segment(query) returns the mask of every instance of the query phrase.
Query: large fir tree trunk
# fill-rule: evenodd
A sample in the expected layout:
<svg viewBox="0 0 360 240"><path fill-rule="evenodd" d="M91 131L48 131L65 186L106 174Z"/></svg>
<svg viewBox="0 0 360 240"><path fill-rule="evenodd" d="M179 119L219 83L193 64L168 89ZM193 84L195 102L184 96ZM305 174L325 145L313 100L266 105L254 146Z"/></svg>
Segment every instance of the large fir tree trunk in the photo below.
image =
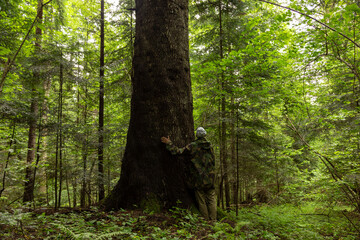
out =
<svg viewBox="0 0 360 240"><path fill-rule="evenodd" d="M190 206L194 201L186 187L184 174L186 159L172 157L160 141L161 136L169 136L176 145L183 146L194 139L193 126L191 83L190 78L188 30L188 0L154 0L150 1L136 0L136 32L133 65L134 75L132 80L133 88L131 107L131 118L127 138L127 144L123 160L120 180L104 203L105 209L133 208L135 205L142 208L152 207L158 209L171 207L179 200L186 206Z"/></svg>

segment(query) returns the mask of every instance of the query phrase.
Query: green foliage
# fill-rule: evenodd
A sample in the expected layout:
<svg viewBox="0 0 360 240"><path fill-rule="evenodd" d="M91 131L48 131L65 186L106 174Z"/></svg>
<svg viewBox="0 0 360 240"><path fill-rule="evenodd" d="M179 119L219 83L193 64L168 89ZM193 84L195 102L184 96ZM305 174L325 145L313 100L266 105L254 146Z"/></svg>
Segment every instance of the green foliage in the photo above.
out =
<svg viewBox="0 0 360 240"><path fill-rule="evenodd" d="M335 238L352 239L355 235L352 227L349 236L345 235L345 223L337 208L359 209L360 179L359 136L359 49L339 34L289 11L256 1L239 1L225 0L217 2L192 0L190 4L190 48L195 126L204 125L220 159L219 147L222 142L220 124L226 123L226 142L229 184L235 186L237 169L239 174L240 203L260 202L259 192L263 194L268 202L279 204L293 203L279 207L243 209L239 218L220 210L219 215L222 220L215 225L209 236L213 238L266 239L308 239ZM35 25L43 30L41 51L34 50L35 32L31 31L6 79L0 101L0 177L5 176L5 185L0 200L2 210L9 204L20 206L26 161L28 134L28 121L32 118L30 106L32 87L38 92L39 108L42 115L38 120L37 139L39 144L35 199L35 206L54 205L55 176L63 178L56 182L62 206L77 207L80 203L87 206L97 202L96 189L98 178L96 171L98 139L97 123L98 101L99 4L95 1L55 0L44 7L44 23ZM106 4L106 24L105 113L104 144L107 193L116 184L120 172L130 114L131 79L134 36L134 1L120 1L117 6ZM41 231L51 239L56 231L57 238L111 238L110 233L122 238L146 237L136 233L139 229L155 239L165 239L174 233L173 238L195 238L197 224L206 225L199 217L183 209L175 208L171 212L176 229L142 225L139 216L126 219L112 214L106 221L86 220L86 215L58 216L61 221L42 215L36 220L45 224L50 219L56 222ZM8 61L14 56L36 15L37 1L0 0L0 70L4 69ZM356 40L360 38L358 1L312 1L290 1L289 5L293 8L315 17L338 31ZM20 225L30 221L29 215L21 212L9 213L3 212L0 223L17 232L16 237L26 235L27 227L22 234ZM144 202L149 213L160 212L160 204L154 199ZM59 109L60 65L63 69L63 107ZM62 151L63 161L61 166L54 167L59 155L59 131L64 141ZM321 205L321 215L302 215L317 214L315 207L303 206L309 200ZM225 100L225 114L221 112L220 102ZM320 160L319 154L326 157L330 162ZM338 175L337 181L333 179L334 170ZM102 233L101 227L112 230ZM351 189L344 192L344 185ZM62 115L61 125L57 118ZM349 213L351 219L357 218Z"/></svg>
<svg viewBox="0 0 360 240"><path fill-rule="evenodd" d="M19 225L19 222L28 221L30 218L30 214L26 212L24 212L20 209L14 209L12 213L6 211L4 212L0 212L0 224L5 225L5 224L11 226L11 227L15 227Z"/></svg>
<svg viewBox="0 0 360 240"><path fill-rule="evenodd" d="M12 134L7 125L16 123L15 137L18 141L12 147L12 153L7 166L4 190L1 201L6 205L19 198L23 187L24 170L27 151L28 121L32 117L30 113L31 89L35 86L39 94L39 112L41 116L38 120L37 139L39 143L39 157L35 196L39 204L54 204L55 174L62 175L61 183L57 182L59 188L66 179L67 189L62 189L61 205L79 205L82 190L96 185L97 175L94 169L98 141L96 124L97 124L98 61L99 36L96 32L99 27L97 5L75 0L68 1L54 0L44 7L44 20L42 25L35 25L43 29L41 49L34 54L34 28L18 55L15 63L5 81L3 92L0 97L0 172L2 176L7 157L8 145L8 136ZM135 31L131 27L134 22L127 14L119 13L121 8L131 7L132 1L127 1L110 9L110 4L106 4L107 17L111 19L106 26L106 46L105 95L106 99L104 135L105 169L108 177L106 182L107 190L112 188L117 180L126 139L126 134L130 113L130 76L132 48L130 35L123 34ZM0 70L4 67L9 58L13 57L36 14L37 1L22 3L18 1L0 1L0 8L0 32ZM67 158L56 171L56 155L59 159L59 151L56 153L60 129L65 143L62 154ZM63 87L62 124L58 123L59 106L60 70L62 66L63 72ZM84 197L86 206L98 200L90 194ZM34 85L34 72L40 74L39 81ZM88 182L80 188L82 179L95 179ZM49 195L37 189L44 189L48 183ZM46 179L38 177L42 174Z"/></svg>
<svg viewBox="0 0 360 240"><path fill-rule="evenodd" d="M177 227L189 231L196 231L196 230L198 226L197 225L200 221L203 225L204 224L206 223L200 218L198 213L193 213L191 210L178 207L174 207L168 211L172 213L171 217L173 217L177 222L178 223L174 225Z"/></svg>
<svg viewBox="0 0 360 240"><path fill-rule="evenodd" d="M214 225L215 234L209 235L214 238L241 239L356 239L359 234L352 224L343 216L341 208L338 208L330 210L325 206L320 203L311 202L300 205L296 207L292 205L264 206L259 206L248 208L241 208L237 217L234 212L229 212L227 216Z"/></svg>
<svg viewBox="0 0 360 240"><path fill-rule="evenodd" d="M112 238L117 237L119 237L123 239L126 239L126 237L135 237L131 234L129 234L124 231L113 232L104 234L96 234L88 232L89 233L81 233L77 234L73 232L65 226L64 226L60 224L54 224L54 226L58 228L64 233L65 233L65 239L77 240L90 239L100 240Z"/></svg>
<svg viewBox="0 0 360 240"><path fill-rule="evenodd" d="M49 209L39 209L39 213L27 213L17 210L11 212L1 212L0 217L0 227L4 230L0 234L1 239L13 239L20 235L30 238L53 239L155 239L259 239L306 239L310 240L323 239L357 239L359 235L355 227L360 223L358 219L354 219L351 224L345 216L349 216L354 213L347 211L341 204L331 209L319 202L308 202L297 206L288 204L278 205L266 205L240 208L238 216L232 211L223 213L221 218L216 222L208 222L188 210L176 207L167 213L149 214L139 211L123 211L104 213L95 208L91 210L72 212L65 209L57 213Z"/></svg>
<svg viewBox="0 0 360 240"><path fill-rule="evenodd" d="M57 213L28 214L10 213L5 213L1 216L0 227L7 229L0 236L4 239L12 239L16 236L21 235L44 239L120 239L169 239L169 237L176 239L190 239L195 236L198 231L198 227L203 228L207 225L205 222L189 212L185 214L186 210L180 209L176 209L171 215L163 214L147 214L139 211L129 212L123 211L106 213L93 209L92 211ZM9 218L10 222L5 221L4 217ZM183 215L184 214L184 220L178 216ZM20 228L19 224L20 219L22 224ZM36 231L31 230L36 227Z"/></svg>

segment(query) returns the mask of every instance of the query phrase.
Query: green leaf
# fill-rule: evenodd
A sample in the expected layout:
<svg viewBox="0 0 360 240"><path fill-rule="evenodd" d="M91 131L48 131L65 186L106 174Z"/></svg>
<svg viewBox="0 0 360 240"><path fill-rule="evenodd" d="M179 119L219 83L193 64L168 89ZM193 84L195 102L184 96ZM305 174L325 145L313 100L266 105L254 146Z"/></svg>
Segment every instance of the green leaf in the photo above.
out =
<svg viewBox="0 0 360 240"><path fill-rule="evenodd" d="M7 48L0 46L0 55L6 55L12 52L11 51L11 50Z"/></svg>
<svg viewBox="0 0 360 240"><path fill-rule="evenodd" d="M360 14L360 9L358 5L356 4L349 4L351 5L347 5L345 8L346 11L356 12L356 13Z"/></svg>

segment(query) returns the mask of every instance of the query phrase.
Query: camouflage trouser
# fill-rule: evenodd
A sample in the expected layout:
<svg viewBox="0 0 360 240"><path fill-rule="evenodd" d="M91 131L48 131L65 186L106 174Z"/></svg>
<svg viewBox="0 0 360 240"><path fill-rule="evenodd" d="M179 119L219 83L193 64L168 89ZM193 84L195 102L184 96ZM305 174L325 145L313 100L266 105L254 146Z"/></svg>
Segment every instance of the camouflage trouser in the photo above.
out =
<svg viewBox="0 0 360 240"><path fill-rule="evenodd" d="M207 220L216 220L217 207L216 206L216 194L215 189L211 189L207 190L195 190L195 195L199 206L199 210L203 217Z"/></svg>

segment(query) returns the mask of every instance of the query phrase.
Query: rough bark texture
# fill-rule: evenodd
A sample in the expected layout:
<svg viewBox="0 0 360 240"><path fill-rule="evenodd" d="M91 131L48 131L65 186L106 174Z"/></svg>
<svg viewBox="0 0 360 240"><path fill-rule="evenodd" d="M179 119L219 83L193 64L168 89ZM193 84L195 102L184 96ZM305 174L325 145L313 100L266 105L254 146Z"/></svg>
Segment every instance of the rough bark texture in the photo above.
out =
<svg viewBox="0 0 360 240"><path fill-rule="evenodd" d="M176 145L183 146L194 139L192 109L193 111L191 88L189 60L188 25L188 0L136 0L136 32L133 64L134 74L132 81L133 89L131 108L131 117L127 140L127 144L123 160L120 180L104 203L106 209L130 208L137 207L145 208L149 207L158 210L176 205L176 201L180 200L184 206L191 206L194 201L186 187L184 173L185 175L186 159L171 156L160 141L161 136L169 136Z"/></svg>

